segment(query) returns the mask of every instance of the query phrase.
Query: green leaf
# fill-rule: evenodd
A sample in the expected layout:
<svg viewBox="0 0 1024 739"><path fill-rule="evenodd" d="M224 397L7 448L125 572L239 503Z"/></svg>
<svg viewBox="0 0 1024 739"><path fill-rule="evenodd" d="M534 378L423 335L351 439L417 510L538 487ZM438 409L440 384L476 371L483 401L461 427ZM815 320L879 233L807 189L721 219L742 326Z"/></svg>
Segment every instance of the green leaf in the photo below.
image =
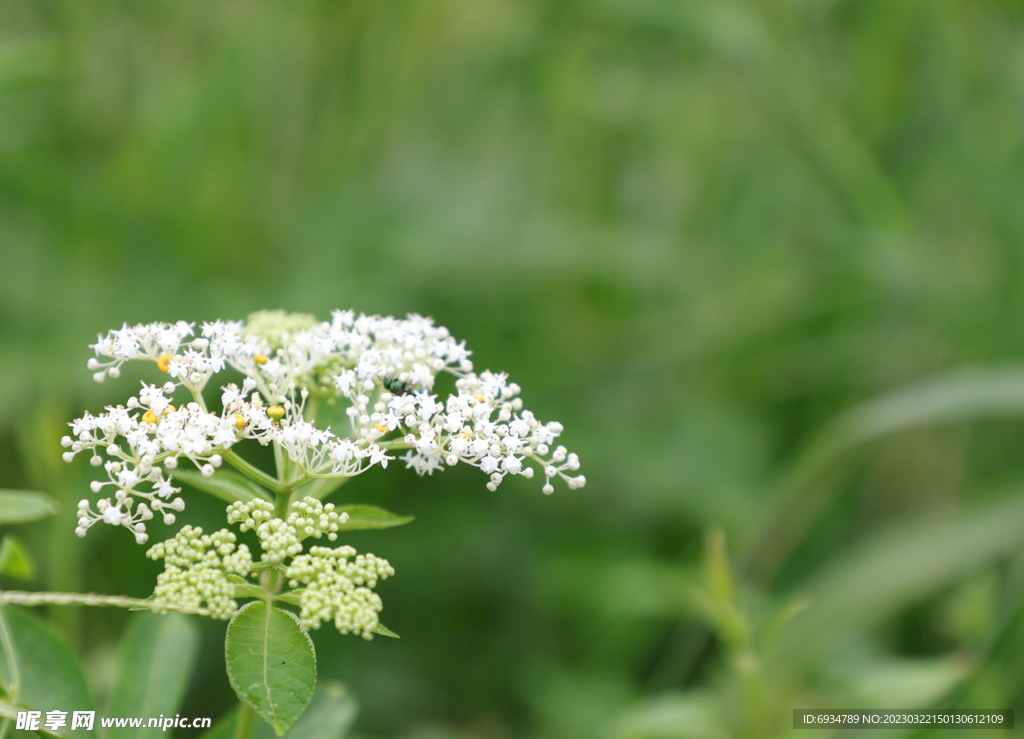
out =
<svg viewBox="0 0 1024 739"><path fill-rule="evenodd" d="M389 528L406 524L414 520L414 516L401 516L375 506L359 504L345 505L335 508L339 514L343 512L348 513L350 519L340 528L342 532L346 530L364 530Z"/></svg>
<svg viewBox="0 0 1024 739"><path fill-rule="evenodd" d="M305 589L304 587L277 594L274 597L275 600L298 606L301 606L301 594Z"/></svg>
<svg viewBox="0 0 1024 739"><path fill-rule="evenodd" d="M827 479L841 459L868 442L902 431L943 424L960 423L982 419L1014 418L1024 415L1024 370L1013 367L991 369L967 369L919 382L854 407L836 418L811 440L781 483L774 513L768 516L755 544L745 558L751 570L768 579L778 570L837 493L839 486Z"/></svg>
<svg viewBox="0 0 1024 739"><path fill-rule="evenodd" d="M35 575L35 565L25 545L18 539L11 535L7 535L3 540L0 550L0 574L23 580L31 580Z"/></svg>
<svg viewBox="0 0 1024 739"><path fill-rule="evenodd" d="M8 607L3 609L9 625L20 675L20 685L17 702L32 710L47 711L57 709L68 712L68 725L56 732L62 737L94 737L94 733L82 729L70 730L72 712L77 711L95 711L95 705L89 693L82 668L73 654L58 638L33 618L20 610ZM0 650L5 652L0 659L0 678L4 685L10 686L11 678L8 657L1 643Z"/></svg>
<svg viewBox="0 0 1024 739"><path fill-rule="evenodd" d="M262 587L261 587L241 576L233 573L228 573L225 578L230 582L235 585L235 598L262 598L264 594Z"/></svg>
<svg viewBox="0 0 1024 739"><path fill-rule="evenodd" d="M119 672L106 712L107 716L131 716L154 717L159 715L174 716L187 690L198 653L199 641L198 629L192 619L181 614L172 614L165 616L150 614L135 617L122 643ZM107 731L107 737L143 737L152 732L146 728L112 728Z"/></svg>
<svg viewBox="0 0 1024 739"><path fill-rule="evenodd" d="M204 477L200 472L190 469L176 469L173 473L173 478L199 490L205 492L228 502L245 502L258 498L270 500L269 494L261 487L242 475L227 469L218 469L212 477Z"/></svg>
<svg viewBox="0 0 1024 739"><path fill-rule="evenodd" d="M349 733L358 712L358 704L341 683L324 681L322 685L318 686L313 699L308 709L288 733L288 739L342 739ZM258 730L255 739L262 739Z"/></svg>
<svg viewBox="0 0 1024 739"><path fill-rule="evenodd" d="M874 706L893 705L910 708L933 706L974 671L976 667L975 661L969 655L955 653L937 657L888 657L872 659L854 658L847 660L836 660L834 680L840 684L853 704Z"/></svg>
<svg viewBox="0 0 1024 739"><path fill-rule="evenodd" d="M382 624L378 622L372 631L376 634L398 639L399 635L389 629Z"/></svg>
<svg viewBox="0 0 1024 739"><path fill-rule="evenodd" d="M332 477L328 478L318 478L310 481L299 488L296 492L296 498L300 499L307 496L322 500L333 492L350 479L347 477Z"/></svg>
<svg viewBox="0 0 1024 739"><path fill-rule="evenodd" d="M20 524L42 520L54 515L59 511L59 505L56 500L41 492L25 491L0 490L0 525Z"/></svg>
<svg viewBox="0 0 1024 739"><path fill-rule="evenodd" d="M695 691L682 693L673 692L660 695L641 701L620 716L606 734L610 739L725 739L729 736L716 712L713 697L709 694Z"/></svg>
<svg viewBox="0 0 1024 739"><path fill-rule="evenodd" d="M3 719L10 720L12 724L16 726L17 716L18 712L27 710L25 706L13 704L0 698L0 715ZM45 712L40 721L40 729L35 732L21 732L15 729L15 733L11 735L15 737L27 734L31 736L40 736L59 737L60 734L48 731L45 727Z"/></svg>
<svg viewBox="0 0 1024 739"><path fill-rule="evenodd" d="M848 632L873 625L1017 550L1024 542L1024 497L1018 493L983 511L951 520L926 520L896 527L855 548L835 563L825 567L798 590L810 596L813 605L780 638L777 654L788 652L810 653Z"/></svg>
<svg viewBox="0 0 1024 739"><path fill-rule="evenodd" d="M312 642L293 614L254 600L242 607L229 623L225 644L225 656L229 680L238 698L266 720L280 737L289 729L303 713L312 697L316 681L316 661Z"/></svg>
<svg viewBox="0 0 1024 739"><path fill-rule="evenodd" d="M350 731L358 712L358 704L342 684L329 681L322 681L317 686L312 701L303 715L287 733L288 739L344 739ZM199 738L202 739L234 739L237 719L237 711L233 710ZM274 733L268 724L258 723L254 730L253 739L272 739Z"/></svg>

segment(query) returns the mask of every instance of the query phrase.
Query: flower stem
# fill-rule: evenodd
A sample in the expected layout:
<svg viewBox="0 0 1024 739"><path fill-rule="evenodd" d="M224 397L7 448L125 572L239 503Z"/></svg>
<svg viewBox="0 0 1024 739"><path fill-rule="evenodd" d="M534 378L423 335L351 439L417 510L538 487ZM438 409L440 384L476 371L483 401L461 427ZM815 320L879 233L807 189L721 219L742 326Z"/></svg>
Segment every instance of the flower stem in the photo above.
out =
<svg viewBox="0 0 1024 739"><path fill-rule="evenodd" d="M250 707L244 703L240 701L237 715L234 739L251 739L255 726L256 713Z"/></svg>
<svg viewBox="0 0 1024 739"><path fill-rule="evenodd" d="M171 610L183 613L209 616L209 611L204 608L189 608L180 605L127 597L102 595L91 593L39 592L15 591L0 591L0 605L13 604L25 606L54 605L71 605L106 606L158 612Z"/></svg>
<svg viewBox="0 0 1024 739"><path fill-rule="evenodd" d="M223 459L244 475L254 481L272 491L276 492L280 490L280 484L278 480L264 472L242 458L236 453L228 449L220 452Z"/></svg>
<svg viewBox="0 0 1024 739"><path fill-rule="evenodd" d="M288 456L280 446L275 443L275 459L277 464L278 478L278 490L275 503L275 517L283 520L287 518L288 510L292 495L292 489L288 482L287 478L289 471ZM272 599L272 594L277 590L280 573L278 569L274 569L268 574L264 587L268 608Z"/></svg>
<svg viewBox="0 0 1024 739"><path fill-rule="evenodd" d="M0 608L0 644L3 648L8 669L8 679L9 683L6 687L11 701L16 703L19 697L20 689L20 677L19 658L9 630L7 620L2 608Z"/></svg>

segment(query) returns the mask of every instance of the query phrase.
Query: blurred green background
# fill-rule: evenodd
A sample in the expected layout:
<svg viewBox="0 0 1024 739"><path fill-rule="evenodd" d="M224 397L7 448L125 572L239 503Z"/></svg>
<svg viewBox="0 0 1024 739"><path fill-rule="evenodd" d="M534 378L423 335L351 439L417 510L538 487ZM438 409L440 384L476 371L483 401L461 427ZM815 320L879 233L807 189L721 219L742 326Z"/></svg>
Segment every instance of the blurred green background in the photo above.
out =
<svg viewBox="0 0 1024 739"><path fill-rule="evenodd" d="M43 571L29 587L149 595L157 568L126 535L96 530L83 542L72 537L75 501L87 494L88 465L62 465L57 441L67 420L127 398L142 372L95 386L85 365L94 336L126 321L238 319L259 308L431 315L470 345L478 368L508 371L539 418L560 420L589 480L585 490L545 496L523 479L488 494L475 471L459 468L422 480L394 466L351 482L334 499L372 502L418 518L405 528L354 535L351 544L389 558L399 573L381 587L385 622L403 638L366 643L325 629L315 635L322 677L343 680L361 702L357 736L429 739L677 739L784 735L795 707L1012 707L1024 709L1024 367L1024 60L1024 8L1009 0L747 0L431 0L243 2L0 0L0 486L45 489L65 502L60 518L21 529ZM127 612L55 609L44 613L85 660L95 692L104 693ZM222 666L223 623L204 621L204 653L183 714L219 716L233 700ZM182 522L215 524L221 506L194 494Z"/></svg>

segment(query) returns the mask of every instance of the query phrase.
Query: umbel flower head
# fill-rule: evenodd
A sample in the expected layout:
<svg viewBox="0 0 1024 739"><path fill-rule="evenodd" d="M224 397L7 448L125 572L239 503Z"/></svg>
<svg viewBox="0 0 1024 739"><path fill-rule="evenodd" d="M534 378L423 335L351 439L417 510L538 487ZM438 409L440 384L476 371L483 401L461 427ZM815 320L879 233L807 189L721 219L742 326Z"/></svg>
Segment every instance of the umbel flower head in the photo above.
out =
<svg viewBox="0 0 1024 739"><path fill-rule="evenodd" d="M166 525L185 507L172 475L179 464L190 464L210 478L226 461L246 473L234 448L244 442L275 445L291 465L289 481L296 488L308 480L351 477L399 458L422 476L462 463L481 469L492 492L510 474L532 479L538 469L544 477L543 492L552 493L556 477L573 489L584 486L577 456L555 442L564 429L558 422L541 423L522 403L519 387L502 373L475 372L466 345L429 319L414 314L401 319L336 311L328 322L312 316L275 311L252 314L245 322L159 323L124 326L99 337L88 365L97 382L118 377L126 361L150 362L161 382L146 384L125 403L71 422L72 434L63 438L66 462L85 451L105 475L90 485L94 493L107 494L92 506L87 499L79 504L77 533L82 536L99 521L129 529L140 544L148 540L147 522L159 514ZM342 404L348 419L345 429L316 425L319 411ZM219 385L220 410L209 410L203 395L212 378L224 372L226 382ZM452 390L442 400L434 390L441 373L454 377Z"/></svg>

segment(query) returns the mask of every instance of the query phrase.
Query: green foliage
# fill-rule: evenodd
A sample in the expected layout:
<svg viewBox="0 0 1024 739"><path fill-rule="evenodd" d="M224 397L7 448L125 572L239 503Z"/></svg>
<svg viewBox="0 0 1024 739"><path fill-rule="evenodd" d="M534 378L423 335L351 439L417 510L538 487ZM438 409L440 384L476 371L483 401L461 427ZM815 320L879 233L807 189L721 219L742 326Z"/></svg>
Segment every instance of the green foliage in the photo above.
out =
<svg viewBox="0 0 1024 739"><path fill-rule="evenodd" d="M608 735L609 739L724 739L730 736L718 718L713 695L697 692L663 695L640 702L611 726Z"/></svg>
<svg viewBox="0 0 1024 739"><path fill-rule="evenodd" d="M336 508L338 514L346 513L350 516L341 530L363 530L384 529L403 525L413 521L415 516L401 516L375 506L361 504L342 505Z"/></svg>
<svg viewBox="0 0 1024 739"><path fill-rule="evenodd" d="M242 475L226 469L219 470L217 474L208 478L196 470L184 469L176 469L174 473L174 479L230 503L238 501L246 502L258 498L269 499L267 492L257 484L249 480Z"/></svg>
<svg viewBox="0 0 1024 739"><path fill-rule="evenodd" d="M344 739L349 733L358 712L358 704L344 686L338 683L327 681L320 681L317 686L311 703L301 717L287 733L288 739ZM233 711L202 735L200 739L234 739L237 722L237 714ZM275 736L269 724L259 723L253 734L253 739L271 739Z"/></svg>
<svg viewBox="0 0 1024 739"><path fill-rule="evenodd" d="M225 645L225 657L229 679L238 698L268 722L278 736L282 736L300 717L312 698L316 681L316 661L312 642L292 613L255 601L242 607L229 624Z"/></svg>
<svg viewBox="0 0 1024 739"><path fill-rule="evenodd" d="M77 729L71 733L71 712L95 710L82 668L77 659L64 643L32 617L19 610L3 607L0 618L5 619L11 640L0 639L0 682L16 710L57 710L68 711L68 724L57 732L61 737L84 736L95 736L94 732Z"/></svg>
<svg viewBox="0 0 1024 739"><path fill-rule="evenodd" d="M44 493L24 491L0 490L0 525L20 524L42 520L54 515L58 512L59 507L56 501Z"/></svg>
<svg viewBox="0 0 1024 739"><path fill-rule="evenodd" d="M531 407L562 422L587 471L587 489L544 498L514 483L486 495L459 466L419 481L399 463L340 488L312 480L299 493L415 514L416 527L354 532L352 545L388 556L401 577L386 583L387 621L404 638L366 643L317 632L320 676L345 682L361 702L360 730L369 736L547 736L565 739L680 731L704 718L733 738L752 728L735 720L745 702L734 647L714 634L749 633L769 687L769 716L805 703L863 706L872 684L942 705L1024 707L1024 562L1017 524L1024 445L1020 365L1024 345L1024 237L1020 112L1021 7L1011 2L671 0L410 0L400 3L285 3L177 2L61 4L14 0L0 5L0 434L5 486L45 489L63 504L51 521L17 530L47 583L82 568L77 589L143 595L154 571L132 542L85 540L58 552L89 484L70 466L56 484L31 477L41 462L12 444L40 407L60 419L120 401L142 375L92 384L86 342L124 321L237 318L267 306L324 315L335 307L430 314L471 345L478 366L509 372ZM202 653L188 714L220 716L231 703L219 659ZM117 641L119 620L103 609L64 610L82 616L82 656L91 672L103 673L98 650ZM734 596L709 603L702 535L724 530ZM191 491L178 523L220 528L224 504ZM349 420L325 405L316 413L342 435ZM56 438L30 451L61 466Z"/></svg>
<svg viewBox="0 0 1024 739"><path fill-rule="evenodd" d="M35 564L24 543L12 535L4 536L0 548L0 574L23 580L32 580L35 576Z"/></svg>
<svg viewBox="0 0 1024 739"><path fill-rule="evenodd" d="M179 614L159 615L136 615L121 644L121 653L117 678L107 706L106 715L117 717L155 717L159 715L172 716L176 714L191 681L199 647L198 627L191 619ZM142 737L153 730L146 728L109 728L106 735L111 739L119 737Z"/></svg>

